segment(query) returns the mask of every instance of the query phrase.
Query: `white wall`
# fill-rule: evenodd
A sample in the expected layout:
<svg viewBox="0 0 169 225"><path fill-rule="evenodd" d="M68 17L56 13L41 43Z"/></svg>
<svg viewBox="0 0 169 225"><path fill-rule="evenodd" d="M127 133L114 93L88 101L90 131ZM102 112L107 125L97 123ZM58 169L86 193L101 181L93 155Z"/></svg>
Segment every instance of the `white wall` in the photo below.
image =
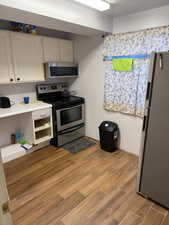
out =
<svg viewBox="0 0 169 225"><path fill-rule="evenodd" d="M103 109L104 81L104 68L102 52L103 39L100 37L93 37L89 38L85 37L77 37L75 43L76 56L80 66L80 76L77 80L72 86L72 89L78 90L78 94L84 96L86 100L86 134L91 137L98 139L98 127L102 120L111 120L117 122L119 125L121 133L121 141L120 148L135 154L139 154L140 143L141 141L142 119L135 117L126 115L119 113L108 112ZM165 25L169 25L169 6L165 7L131 15L125 17L115 18L114 26L114 32L125 32L138 30L147 28L160 26Z"/></svg>
<svg viewBox="0 0 169 225"><path fill-rule="evenodd" d="M127 32L140 30L143 29L161 26L169 25L169 5L167 6L166 6L150 10L134 14L132 14L127 16L123 16L114 18L113 25L113 33Z"/></svg>
<svg viewBox="0 0 169 225"><path fill-rule="evenodd" d="M72 1L64 0L31 0L27 1L19 0L10 0L12 1L4 0L0 0L0 19L10 20L27 23L33 24L39 26L65 31L73 33L86 35L101 32L110 32L112 29L113 21L111 16L105 15L100 12L83 6Z"/></svg>
<svg viewBox="0 0 169 225"><path fill-rule="evenodd" d="M89 38L83 37L78 37L75 42L76 56L78 61L80 65L80 76L78 80L72 85L72 89L77 90L78 95L85 97L86 101L86 135L94 138L99 139L98 127L103 120L109 120L117 122L119 125L121 133L121 143L120 148L136 154L137 154L139 150L142 121L138 118L117 113L109 112L103 109L104 87L104 67L102 51L103 39L102 37L93 37Z"/></svg>

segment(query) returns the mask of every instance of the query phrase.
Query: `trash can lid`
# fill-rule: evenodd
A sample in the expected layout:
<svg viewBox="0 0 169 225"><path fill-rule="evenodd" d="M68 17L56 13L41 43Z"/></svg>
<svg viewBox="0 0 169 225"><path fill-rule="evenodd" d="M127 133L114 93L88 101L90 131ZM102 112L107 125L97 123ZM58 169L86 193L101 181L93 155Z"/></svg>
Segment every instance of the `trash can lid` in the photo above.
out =
<svg viewBox="0 0 169 225"><path fill-rule="evenodd" d="M118 125L115 123L111 121L104 121L100 124L99 129L101 130L109 132L113 132L113 131L118 129Z"/></svg>

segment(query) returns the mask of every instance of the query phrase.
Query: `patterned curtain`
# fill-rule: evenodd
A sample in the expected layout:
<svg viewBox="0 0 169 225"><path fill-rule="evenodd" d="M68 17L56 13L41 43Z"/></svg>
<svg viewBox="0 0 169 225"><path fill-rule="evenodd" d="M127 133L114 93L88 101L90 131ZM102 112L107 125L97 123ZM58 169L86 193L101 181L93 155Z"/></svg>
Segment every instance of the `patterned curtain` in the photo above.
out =
<svg viewBox="0 0 169 225"><path fill-rule="evenodd" d="M144 112L145 98L146 93L147 83L149 72L150 59L148 58L134 59L133 70L130 72L124 72L114 71L112 68L112 63L109 59L105 61L105 70L104 103L104 109L111 111L116 111L133 115L143 117ZM166 27L162 27L140 31L139 32L127 33L111 35L105 38L104 47L103 54L104 52L104 57L115 56L124 56L144 54L151 54L152 52L169 51L169 26Z"/></svg>

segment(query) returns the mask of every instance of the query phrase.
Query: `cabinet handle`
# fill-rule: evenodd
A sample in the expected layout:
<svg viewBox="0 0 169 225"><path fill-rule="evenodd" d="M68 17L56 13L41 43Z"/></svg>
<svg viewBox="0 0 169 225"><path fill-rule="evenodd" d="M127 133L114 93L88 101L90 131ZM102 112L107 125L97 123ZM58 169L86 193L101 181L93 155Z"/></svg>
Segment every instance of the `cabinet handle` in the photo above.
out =
<svg viewBox="0 0 169 225"><path fill-rule="evenodd" d="M17 78L17 81L20 81L20 78Z"/></svg>
<svg viewBox="0 0 169 225"><path fill-rule="evenodd" d="M160 69L163 69L163 56L164 55L160 54Z"/></svg>
<svg viewBox="0 0 169 225"><path fill-rule="evenodd" d="M12 78L9 80L12 82L15 80Z"/></svg>

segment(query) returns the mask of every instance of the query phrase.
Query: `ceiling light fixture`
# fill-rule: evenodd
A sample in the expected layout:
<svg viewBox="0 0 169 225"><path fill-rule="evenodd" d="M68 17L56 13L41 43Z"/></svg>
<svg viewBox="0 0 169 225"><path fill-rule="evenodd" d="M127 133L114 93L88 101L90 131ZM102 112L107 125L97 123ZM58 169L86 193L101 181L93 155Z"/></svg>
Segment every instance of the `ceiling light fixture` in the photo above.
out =
<svg viewBox="0 0 169 225"><path fill-rule="evenodd" d="M103 0L73 0L75 1L82 4L92 8L100 11L104 11L110 9L110 4L106 2Z"/></svg>

